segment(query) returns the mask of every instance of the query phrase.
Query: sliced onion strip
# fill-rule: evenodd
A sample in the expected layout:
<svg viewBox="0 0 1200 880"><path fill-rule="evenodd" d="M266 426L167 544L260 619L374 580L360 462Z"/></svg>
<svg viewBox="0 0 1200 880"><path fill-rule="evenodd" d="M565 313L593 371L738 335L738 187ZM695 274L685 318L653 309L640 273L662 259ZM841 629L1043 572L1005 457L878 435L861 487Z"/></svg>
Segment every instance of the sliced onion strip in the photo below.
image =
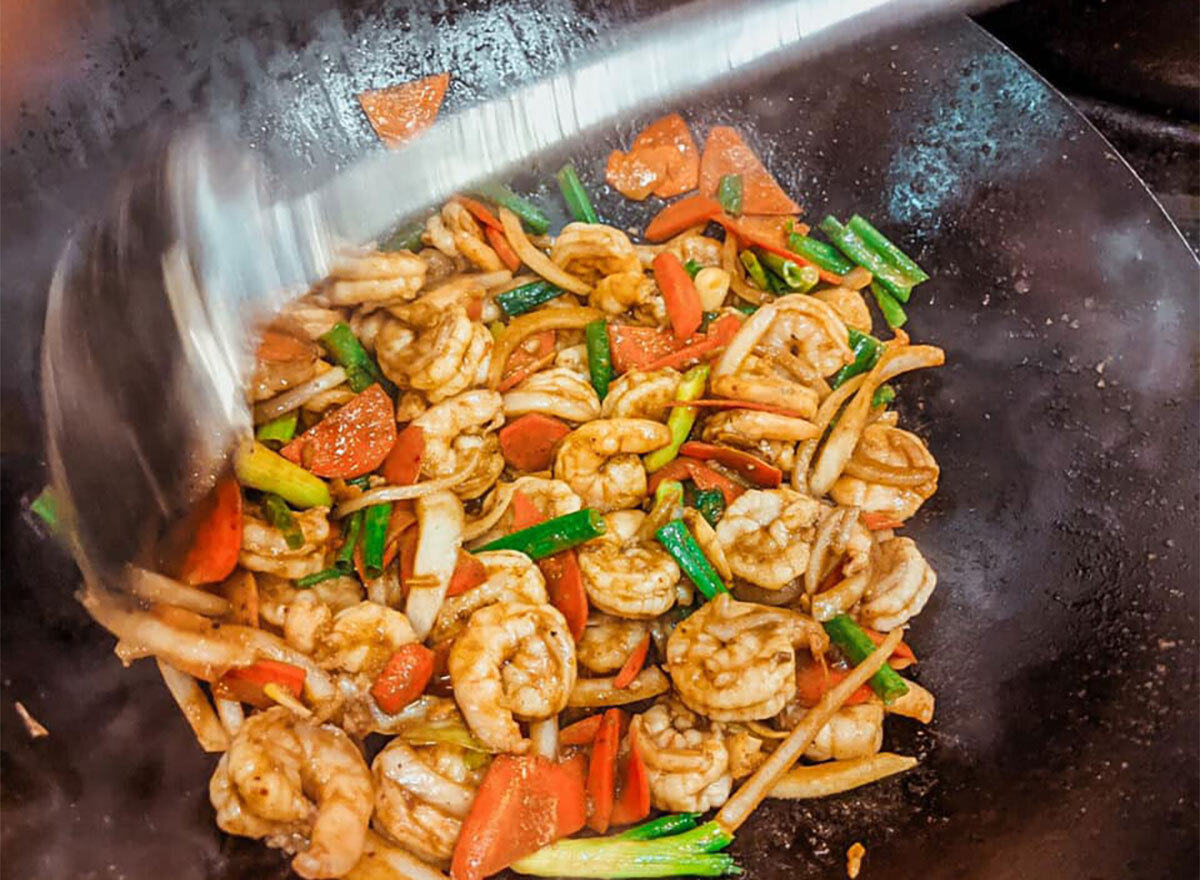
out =
<svg viewBox="0 0 1200 880"><path fill-rule="evenodd" d="M531 243L523 231L519 218L506 208L500 207L499 217L506 236L511 246L523 263L544 279L567 291L581 295L587 295L592 287L579 278L565 271Z"/></svg>
<svg viewBox="0 0 1200 880"><path fill-rule="evenodd" d="M254 421L255 425L268 422L291 411L299 408L318 395L334 388L345 382L346 374L342 367L333 367L311 380L292 389L256 405L254 409Z"/></svg>
<svg viewBox="0 0 1200 880"><path fill-rule="evenodd" d="M794 799L810 799L824 797L852 790L886 777L910 770L919 763L916 758L885 752L881 752L873 755L846 760L831 761L810 766L796 766L784 775L771 790L768 796L773 798Z"/></svg>

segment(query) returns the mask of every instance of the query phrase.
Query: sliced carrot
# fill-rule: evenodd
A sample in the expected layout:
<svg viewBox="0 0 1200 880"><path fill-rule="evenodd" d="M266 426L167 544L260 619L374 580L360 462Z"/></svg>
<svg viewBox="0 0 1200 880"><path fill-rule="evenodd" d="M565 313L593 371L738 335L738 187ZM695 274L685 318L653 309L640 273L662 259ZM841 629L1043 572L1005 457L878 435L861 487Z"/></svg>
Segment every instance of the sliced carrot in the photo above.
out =
<svg viewBox="0 0 1200 880"><path fill-rule="evenodd" d="M186 583L193 585L215 583L225 580L233 571L237 563L242 543L243 521L243 499L240 486L232 476L219 481L197 512L194 536L183 563L181 577Z"/></svg>
<svg viewBox="0 0 1200 880"><path fill-rule="evenodd" d="M729 447L694 441L687 441L680 447L679 454L686 457L698 459L702 461L715 461L735 471L749 482L764 488L774 488L779 486L782 480L782 470L749 453Z"/></svg>
<svg viewBox="0 0 1200 880"><path fill-rule="evenodd" d="M900 528L904 526L904 521L896 519L889 514L877 512L863 512L862 517L863 521L869 530L876 531Z"/></svg>
<svg viewBox="0 0 1200 880"><path fill-rule="evenodd" d="M478 297L470 297L467 302L465 308L467 316L473 321L477 321L481 320L483 311L483 299Z"/></svg>
<svg viewBox="0 0 1200 880"><path fill-rule="evenodd" d="M528 497L519 490L515 490L510 504L513 516L511 530L515 532L538 524L546 518Z"/></svg>
<svg viewBox="0 0 1200 880"><path fill-rule="evenodd" d="M522 381L550 364L556 356L555 348L557 335L553 329L533 334L514 350L505 364L505 373L497 391L504 392L514 387Z"/></svg>
<svg viewBox="0 0 1200 880"><path fill-rule="evenodd" d="M741 409L767 412L795 418L808 419L809 417L797 411L782 407L749 401L745 401L721 399L700 399L686 402L688 406L716 409Z"/></svg>
<svg viewBox="0 0 1200 880"><path fill-rule="evenodd" d="M802 235L807 234L809 227L805 224L798 222L796 217L785 215L762 215L742 214L737 220L737 226L748 235L765 244L769 244L779 249L773 252L787 251L787 236L790 222L791 229Z"/></svg>
<svg viewBox="0 0 1200 880"><path fill-rule="evenodd" d="M635 733L631 730L629 738L629 750L618 773L621 785L612 810L611 824L615 826L632 824L643 820L649 816L651 805L650 788L647 768L641 756Z"/></svg>
<svg viewBox="0 0 1200 880"><path fill-rule="evenodd" d="M663 198L670 198L696 188L699 182L700 154L686 123L679 114L673 113L656 120L638 134L628 152L614 151L609 155L606 166L606 179L608 184L628 198L640 201L653 194Z"/></svg>
<svg viewBox="0 0 1200 880"><path fill-rule="evenodd" d="M432 125L436 119L450 80L450 73L441 73L410 82L361 93L358 98L364 112L377 135L390 146L398 146L415 137Z"/></svg>
<svg viewBox="0 0 1200 880"><path fill-rule="evenodd" d="M552 605L562 613L567 622L573 637L577 642L582 637L586 626L588 611L587 598L575 549L570 549L538 561L539 566L546 581L547 591Z"/></svg>
<svg viewBox="0 0 1200 880"><path fill-rule="evenodd" d="M563 746L582 746L592 744L595 738L604 717L603 712L588 717L563 728L559 731L559 744Z"/></svg>
<svg viewBox="0 0 1200 880"><path fill-rule="evenodd" d="M501 393L508 391L536 373L550 366L555 361L556 353L552 351L539 360L507 374L497 386L497 391Z"/></svg>
<svg viewBox="0 0 1200 880"><path fill-rule="evenodd" d="M663 251L654 257L652 264L655 280L662 294L676 341L685 341L698 330L703 320L703 310L694 283L678 257L669 251Z"/></svg>
<svg viewBox="0 0 1200 880"><path fill-rule="evenodd" d="M500 431L498 437L503 458L514 468L524 471L539 471L549 468L559 442L572 431L567 424L556 418L536 413L529 413L505 425Z"/></svg>
<svg viewBox="0 0 1200 880"><path fill-rule="evenodd" d="M713 323L706 334L699 341L687 345L672 354L651 362L642 369L650 371L668 368L680 369L694 361L698 361L716 353L720 349L727 346L741 326L741 320L733 315L726 315Z"/></svg>
<svg viewBox="0 0 1200 880"><path fill-rule="evenodd" d="M812 265L817 269L819 278L827 283L840 287L844 282L843 276L829 271L812 263L800 255L768 238L759 236L745 228L737 221L727 215L722 214L713 218L714 222L723 226L727 232L732 234L746 247L753 246L777 255L802 266Z"/></svg>
<svg viewBox="0 0 1200 880"><path fill-rule="evenodd" d="M646 634L634 649L614 679L614 688L623 689L629 686L641 671L646 660L650 645L650 635Z"/></svg>
<svg viewBox="0 0 1200 880"><path fill-rule="evenodd" d="M403 533L417 523L417 519L412 501L401 501L393 504L392 510L389 520L385 541L385 549L382 561L386 569L398 555L400 548L400 540Z"/></svg>
<svg viewBox="0 0 1200 880"><path fill-rule="evenodd" d="M264 332L255 356L261 362L284 363L288 362L313 361L319 356L319 349L314 343L300 339L288 333L274 329L269 329Z"/></svg>
<svg viewBox="0 0 1200 880"><path fill-rule="evenodd" d="M389 484L400 486L415 484L419 476L425 446L423 430L420 426L410 424L398 433L392 447L382 465L382 474Z"/></svg>
<svg viewBox="0 0 1200 880"><path fill-rule="evenodd" d="M607 709L604 714L593 744L587 779L588 827L600 834L606 833L610 823L614 800L616 762L620 731L620 709Z"/></svg>
<svg viewBox="0 0 1200 880"><path fill-rule="evenodd" d="M395 651L372 685L370 692L381 709L388 714L395 714L421 695L433 672L434 664L434 655L432 651L418 643L410 643L402 646Z"/></svg>
<svg viewBox="0 0 1200 880"><path fill-rule="evenodd" d="M684 458L676 458L652 475L649 480L647 490L652 495L663 480L692 480L700 490L717 489L721 491L726 504L730 504L745 492L744 488L718 472L694 459Z"/></svg>
<svg viewBox="0 0 1200 880"><path fill-rule="evenodd" d="M487 580L487 574L486 569L482 562L474 555L465 551L460 548L457 563L449 584L446 595L450 597L460 595L481 584Z"/></svg>
<svg viewBox="0 0 1200 880"><path fill-rule="evenodd" d="M486 226L484 231L490 245L500 259L510 271L516 272L521 267L521 259L512 248L502 230L498 230L490 226Z"/></svg>
<svg viewBox="0 0 1200 880"><path fill-rule="evenodd" d="M699 189L702 196L715 196L721 177L730 174L741 175L743 188L742 211L749 214L777 214L794 215L802 210L785 192L736 130L727 126L715 126L709 132L701 159Z"/></svg>
<svg viewBox="0 0 1200 880"><path fill-rule="evenodd" d="M474 218L485 226L500 231L504 230L502 224L492 211L480 201L467 196L459 195L453 199L463 206Z"/></svg>
<svg viewBox="0 0 1200 880"><path fill-rule="evenodd" d="M353 478L373 471L382 464L395 444L397 434L392 400L377 382L339 408L280 450L280 454L321 477Z"/></svg>
<svg viewBox="0 0 1200 880"><path fill-rule="evenodd" d="M673 333L659 328L611 323L607 324L613 367L618 374L634 369L648 371L668 367L678 367L703 358L728 344L741 326L740 318L728 313L711 324L707 332L694 334L681 341L677 340Z"/></svg>
<svg viewBox="0 0 1200 880"><path fill-rule="evenodd" d="M896 646L888 662L896 668L896 661L907 661L904 665L911 665L917 662L917 658L911 647L906 642L902 641ZM882 644L887 635L867 627L861 627L867 635L877 646Z"/></svg>
<svg viewBox="0 0 1200 880"><path fill-rule="evenodd" d="M264 692L263 687L268 684L276 684L289 691L296 699L301 696L306 678L306 670L295 665L267 659L261 659L248 666L230 669L213 684L213 692L216 697L246 703L259 708L268 708L275 704Z"/></svg>
<svg viewBox="0 0 1200 880"><path fill-rule="evenodd" d="M694 195L679 200L665 207L653 218L644 231L644 237L651 242L662 242L692 226L707 222L722 213L721 205L710 196Z"/></svg>
<svg viewBox="0 0 1200 880"><path fill-rule="evenodd" d="M827 691L838 684L849 675L849 670L844 671L831 668L824 664L813 662L797 663L796 676L797 685L796 698L801 704L807 706L815 705ZM860 704L870 700L872 692L868 685L863 685L847 700L846 705Z"/></svg>

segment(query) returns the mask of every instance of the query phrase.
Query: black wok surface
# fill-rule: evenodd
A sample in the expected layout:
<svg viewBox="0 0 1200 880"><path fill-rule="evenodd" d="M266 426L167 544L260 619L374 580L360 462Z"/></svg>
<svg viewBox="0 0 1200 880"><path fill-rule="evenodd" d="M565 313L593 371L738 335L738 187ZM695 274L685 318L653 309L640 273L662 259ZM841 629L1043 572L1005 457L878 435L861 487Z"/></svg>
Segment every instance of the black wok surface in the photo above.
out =
<svg viewBox="0 0 1200 880"><path fill-rule="evenodd" d="M922 659L917 676L939 699L937 721L926 731L900 718L888 724L889 747L923 756L920 769L853 794L807 804L770 803L733 845L751 879L839 877L851 842L866 843L865 878L1192 877L1200 851L1197 844L1197 265L1178 234L1121 160L1057 94L975 26L964 21L890 39L867 50L684 106L698 136L715 121L742 125L811 219L860 211L894 232L936 278L915 292L909 331L947 350L946 368L901 379L901 418L928 439L943 468L940 491L910 529L940 574L940 586L909 637ZM205 792L211 767L147 661L121 671L108 637L70 599L76 580L69 559L35 534L21 512L20 497L43 483L37 439L36 355L44 293L55 251L77 215L96 202L122 153L151 118L213 106L240 107L245 135L278 160L305 167L339 162L374 143L353 93L450 68L448 111L550 69L650 5L549 2L532 11L513 3L436 5L421 14L311 2L269 5L129 1L82 4L42 74L47 90L4 130L2 167L3 403L2 827L3 877L144 879L288 876L279 854L217 832ZM602 187L602 157L636 128L632 122L573 153L605 217L640 226L654 207L635 208ZM53 733L31 743L11 707L20 699ZM549 159L524 182L548 180Z"/></svg>

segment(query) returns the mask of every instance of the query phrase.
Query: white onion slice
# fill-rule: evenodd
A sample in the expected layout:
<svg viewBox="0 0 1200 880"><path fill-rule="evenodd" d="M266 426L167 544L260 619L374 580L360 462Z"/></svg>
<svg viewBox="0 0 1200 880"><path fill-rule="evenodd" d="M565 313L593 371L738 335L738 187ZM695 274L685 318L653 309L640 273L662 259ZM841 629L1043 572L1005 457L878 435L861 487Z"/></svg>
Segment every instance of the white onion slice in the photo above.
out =
<svg viewBox="0 0 1200 880"><path fill-rule="evenodd" d="M256 405L254 409L254 424L260 424L268 422L302 406L317 395L341 385L346 379L346 371L341 367L334 367L305 383Z"/></svg>

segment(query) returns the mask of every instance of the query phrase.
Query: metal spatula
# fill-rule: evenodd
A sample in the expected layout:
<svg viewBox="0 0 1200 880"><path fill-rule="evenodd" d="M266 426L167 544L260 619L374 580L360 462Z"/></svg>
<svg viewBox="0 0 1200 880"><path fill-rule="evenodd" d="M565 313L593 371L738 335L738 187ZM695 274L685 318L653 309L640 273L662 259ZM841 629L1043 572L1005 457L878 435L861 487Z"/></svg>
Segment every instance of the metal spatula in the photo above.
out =
<svg viewBox="0 0 1200 880"><path fill-rule="evenodd" d="M85 573L106 579L145 550L208 487L236 439L248 433L250 421L242 390L251 365L252 336L265 320L326 273L340 248L372 241L402 218L485 178L501 175L535 155L634 111L704 88L733 75L765 72L935 12L956 12L966 4L952 0L770 0L747 3L702 0L623 31L609 41L609 47L566 71L445 119L405 149L372 155L302 198L278 199L266 185L267 177L247 153L195 130L151 139L124 179L112 203L66 247L52 285L43 351L43 389L49 464Z"/></svg>

